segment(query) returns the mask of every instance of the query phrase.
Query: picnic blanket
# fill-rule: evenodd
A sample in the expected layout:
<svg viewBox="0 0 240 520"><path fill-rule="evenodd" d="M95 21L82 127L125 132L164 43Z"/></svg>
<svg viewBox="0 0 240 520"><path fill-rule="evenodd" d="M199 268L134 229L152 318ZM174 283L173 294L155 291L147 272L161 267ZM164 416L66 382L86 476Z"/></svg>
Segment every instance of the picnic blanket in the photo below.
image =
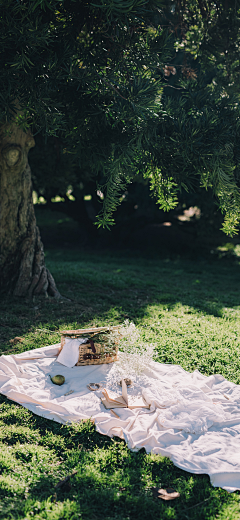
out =
<svg viewBox="0 0 240 520"><path fill-rule="evenodd" d="M97 431L108 436L118 436L125 440L131 450L136 451L144 447L146 451L169 457L175 465L189 472L197 474L209 474L212 486L221 487L231 492L240 488L240 387L226 380L223 376L216 374L206 377L196 370L192 373L186 372L181 366L152 362L141 377L137 378L133 386L129 391L129 395L142 395L146 402L150 405L150 409L135 409L121 408L114 411L105 409L101 401L101 389L96 392L89 390L87 386L90 382L99 383L104 387L107 381L111 381L111 372L115 369L114 364L66 367L57 361L60 343L15 355L1 355L0 360L0 393L27 408L36 414L63 424L74 422L89 418L94 420ZM66 382L61 386L54 385L49 376L63 374Z"/></svg>

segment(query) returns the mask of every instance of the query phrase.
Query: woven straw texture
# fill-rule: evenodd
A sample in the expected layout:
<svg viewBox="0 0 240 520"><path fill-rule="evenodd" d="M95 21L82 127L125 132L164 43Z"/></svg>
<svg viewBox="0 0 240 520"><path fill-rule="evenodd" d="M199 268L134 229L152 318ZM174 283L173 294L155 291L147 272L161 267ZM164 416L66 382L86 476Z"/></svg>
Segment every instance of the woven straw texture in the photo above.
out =
<svg viewBox="0 0 240 520"><path fill-rule="evenodd" d="M98 365L107 363L111 363L118 360L118 346L120 337L120 333L118 338L114 338L114 341L111 347L102 343L95 342L94 339L99 340L99 334L103 334L106 335L114 331L118 332L118 327L98 327L100 328L81 329L77 330L61 331L61 351L67 339L71 338L71 339L84 337L88 338L88 342L83 344L79 345L79 358L76 364L77 366L86 365Z"/></svg>

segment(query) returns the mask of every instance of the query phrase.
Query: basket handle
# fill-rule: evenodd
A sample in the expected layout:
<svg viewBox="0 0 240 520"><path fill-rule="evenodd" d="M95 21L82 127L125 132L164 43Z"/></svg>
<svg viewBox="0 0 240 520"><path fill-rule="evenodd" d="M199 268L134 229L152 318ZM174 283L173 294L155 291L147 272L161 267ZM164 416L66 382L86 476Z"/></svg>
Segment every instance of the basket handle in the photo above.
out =
<svg viewBox="0 0 240 520"><path fill-rule="evenodd" d="M89 339L89 343L91 347L93 353L96 353L96 350L93 340Z"/></svg>

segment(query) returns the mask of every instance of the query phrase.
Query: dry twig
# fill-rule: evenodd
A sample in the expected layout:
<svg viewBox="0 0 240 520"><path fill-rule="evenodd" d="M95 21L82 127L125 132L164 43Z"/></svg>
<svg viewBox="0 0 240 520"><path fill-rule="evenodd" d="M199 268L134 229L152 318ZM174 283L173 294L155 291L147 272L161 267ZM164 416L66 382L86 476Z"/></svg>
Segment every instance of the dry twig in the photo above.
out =
<svg viewBox="0 0 240 520"><path fill-rule="evenodd" d="M70 479L72 477L77 473L77 470L74 470L72 473L72 474L66 476L63 480L59 481L57 485L54 487L57 489L65 485Z"/></svg>

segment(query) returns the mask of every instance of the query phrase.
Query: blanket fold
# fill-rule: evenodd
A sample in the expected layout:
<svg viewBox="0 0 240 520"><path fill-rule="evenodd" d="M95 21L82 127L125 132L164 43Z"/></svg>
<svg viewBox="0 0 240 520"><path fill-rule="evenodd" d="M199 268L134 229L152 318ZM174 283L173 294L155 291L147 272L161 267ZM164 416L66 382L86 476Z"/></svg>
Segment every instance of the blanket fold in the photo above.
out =
<svg viewBox="0 0 240 520"><path fill-rule="evenodd" d="M192 373L187 372L179 366L152 362L143 375L136 378L132 387L126 392L124 386L122 396L117 395L110 383L116 375L114 363L108 364L69 367L62 364L57 359L60 349L60 343L15 355L4 355L0 357L0 392L4 395L37 414L64 424L92 418L99 433L111 436L116 435L125 440L131 450L136 451L142 448L149 452L169 457L175 465L188 472L209 475L213 486L219 486L229 491L240 489L240 387L217 374L206 377L197 370ZM65 383L61 386L54 385L49 378L61 373L65 378ZM87 385L93 381L100 384L100 389L94 392L88 389ZM130 406L137 400L149 408ZM102 404L101 396L110 403L109 410ZM111 414L111 408L117 407L117 414ZM71 351L76 354L76 344ZM116 398L121 406L116 407ZM102 392L101 388L105 388L105 396Z"/></svg>

